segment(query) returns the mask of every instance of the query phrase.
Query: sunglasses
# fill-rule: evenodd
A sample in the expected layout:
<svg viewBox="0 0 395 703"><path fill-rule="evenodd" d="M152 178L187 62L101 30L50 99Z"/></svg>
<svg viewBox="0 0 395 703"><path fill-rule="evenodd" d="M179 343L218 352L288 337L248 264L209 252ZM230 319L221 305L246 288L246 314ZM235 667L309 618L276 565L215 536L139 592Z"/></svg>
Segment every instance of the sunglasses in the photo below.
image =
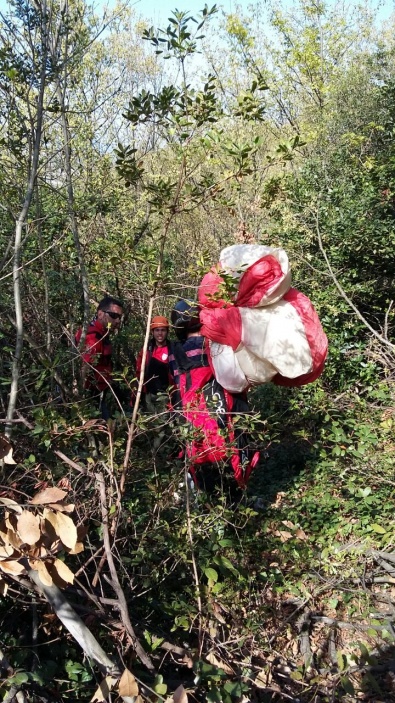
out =
<svg viewBox="0 0 395 703"><path fill-rule="evenodd" d="M116 319L120 319L122 318L122 314L120 313L109 311L102 311L104 312L108 315L109 315L111 319L116 320Z"/></svg>

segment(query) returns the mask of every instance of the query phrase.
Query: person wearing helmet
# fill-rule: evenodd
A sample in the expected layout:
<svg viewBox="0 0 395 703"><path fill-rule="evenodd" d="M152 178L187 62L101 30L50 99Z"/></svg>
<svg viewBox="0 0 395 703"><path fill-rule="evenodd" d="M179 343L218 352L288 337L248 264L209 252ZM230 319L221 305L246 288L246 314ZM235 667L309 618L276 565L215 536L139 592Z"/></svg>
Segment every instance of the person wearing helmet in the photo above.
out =
<svg viewBox="0 0 395 703"><path fill-rule="evenodd" d="M198 305L183 299L179 299L171 312L171 321L177 337L181 342L185 342L187 338L193 335L197 336L202 326L200 322Z"/></svg>
<svg viewBox="0 0 395 703"><path fill-rule="evenodd" d="M216 381L212 367L208 340L201 333L201 325L198 305L185 300L179 300L174 307L171 316L171 321L179 342L173 344L170 356L170 371L174 380L175 390L172 397L173 406L190 426L191 432L185 448L185 452L189 462L190 472L198 488L210 493L220 486L226 489L232 500L238 500L259 457L257 452L252 452L249 447L249 438L245 430L238 428L234 421L235 415L241 416L249 411L245 395L230 393Z"/></svg>
<svg viewBox="0 0 395 703"><path fill-rule="evenodd" d="M146 402L148 395L157 395L158 393L165 392L169 386L169 356L170 348L168 340L169 321L163 316L156 316L152 318L151 325L152 336L149 342L146 354L143 393ZM138 379L140 376L144 349L142 348L137 356L136 365L136 373Z"/></svg>
<svg viewBox="0 0 395 703"><path fill-rule="evenodd" d="M145 362L144 383L142 390L141 403L142 411L150 417L150 427L156 431L151 444L156 451L164 441L168 419L168 404L169 400L168 391L173 382L169 374L169 357L171 349L171 344L168 339L169 321L165 316L153 316L151 323L152 336L149 342ZM136 376L138 380L141 373L144 347L137 356L136 365ZM133 392L131 405L135 403L135 392Z"/></svg>

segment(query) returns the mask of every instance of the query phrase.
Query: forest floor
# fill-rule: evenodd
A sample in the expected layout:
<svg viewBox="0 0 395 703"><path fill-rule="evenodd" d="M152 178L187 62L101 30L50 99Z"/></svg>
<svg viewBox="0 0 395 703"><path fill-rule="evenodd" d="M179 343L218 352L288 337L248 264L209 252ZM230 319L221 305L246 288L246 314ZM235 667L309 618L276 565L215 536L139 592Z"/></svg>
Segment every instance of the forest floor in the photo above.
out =
<svg viewBox="0 0 395 703"><path fill-rule="evenodd" d="M252 475L247 494L238 506L230 505L226 497L198 495L184 486L184 469L167 446L156 452L153 448L153 435L144 419L134 446L121 515L113 544L116 563L138 638L154 663L157 674L154 682L137 660L113 603L114 596L106 562L101 560L102 531L100 507L95 486L96 471L103 471L108 483L109 514L114 514L117 482L126 448L121 419L113 441L108 446L108 435L102 434L100 457L92 456L92 443L86 441L86 433L98 433L95 423L62 418L61 410L47 411L30 435L21 431L15 455L18 463L9 469L0 495L17 500L54 484L70 492L78 523L86 534L84 552L66 557L67 564L78 577L78 583L65 589L67 596L105 647L123 660L140 681L146 700L164 700L182 684L190 701L236 703L290 701L312 703L365 701L376 703L395 701L395 555L393 410L386 395L383 402L364 401L350 394L332 407L319 396L314 407L301 393L256 399L261 410L255 432L262 448L260 464ZM34 601L35 640L32 646L31 602L16 590L15 583L0 605L4 651L14 670L2 682L5 696L16 676L23 679L23 685L56 690L55 701L91 701L98 679L44 602ZM56 450L68 456L81 473L57 459ZM44 701L43 693L32 692L28 701Z"/></svg>

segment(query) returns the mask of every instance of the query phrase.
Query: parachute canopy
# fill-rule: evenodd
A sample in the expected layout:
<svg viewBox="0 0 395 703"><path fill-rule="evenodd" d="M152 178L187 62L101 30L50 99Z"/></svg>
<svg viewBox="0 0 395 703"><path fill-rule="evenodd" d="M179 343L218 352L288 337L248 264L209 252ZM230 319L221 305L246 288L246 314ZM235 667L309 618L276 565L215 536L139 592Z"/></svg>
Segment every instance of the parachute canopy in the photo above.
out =
<svg viewBox="0 0 395 703"><path fill-rule="evenodd" d="M271 381L279 385L298 386L314 381L322 373L328 348L327 339L312 303L304 294L291 287L291 273L287 254L283 249L260 245L241 244L228 247L221 251L219 264L202 278L198 293L200 307L201 333L209 339L214 374L219 383L230 392L237 393L252 385L257 385Z"/></svg>

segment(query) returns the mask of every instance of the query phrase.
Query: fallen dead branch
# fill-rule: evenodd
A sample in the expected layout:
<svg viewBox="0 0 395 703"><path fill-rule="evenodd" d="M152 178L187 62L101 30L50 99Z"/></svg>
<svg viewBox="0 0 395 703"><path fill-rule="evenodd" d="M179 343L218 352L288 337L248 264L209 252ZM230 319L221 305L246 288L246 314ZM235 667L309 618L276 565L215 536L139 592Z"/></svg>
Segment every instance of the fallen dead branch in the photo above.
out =
<svg viewBox="0 0 395 703"><path fill-rule="evenodd" d="M28 572L29 577L37 587L39 591L49 603L58 617L89 658L95 662L104 675L119 676L120 672L119 668L104 651L96 639L67 600L60 589L55 585L48 586L42 583L38 571L31 569Z"/></svg>

